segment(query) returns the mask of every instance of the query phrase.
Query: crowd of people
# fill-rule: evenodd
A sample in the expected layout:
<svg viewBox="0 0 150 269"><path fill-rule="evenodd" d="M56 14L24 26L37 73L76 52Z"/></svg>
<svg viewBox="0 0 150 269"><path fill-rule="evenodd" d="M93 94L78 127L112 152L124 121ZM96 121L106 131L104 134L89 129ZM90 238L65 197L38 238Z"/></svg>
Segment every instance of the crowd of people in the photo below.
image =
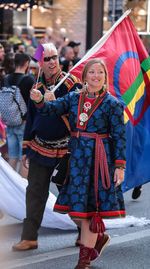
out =
<svg viewBox="0 0 150 269"><path fill-rule="evenodd" d="M68 72L71 67L77 63L80 59L79 55L80 53L80 46L81 42L77 42L70 40L69 39L65 37L60 35L57 39L53 37L53 32L51 27L47 27L45 31L45 33L43 33L43 37L39 38L36 37L34 27L30 26L26 29L26 33L25 34L20 26L16 26L15 28L14 26L13 34L7 41L1 42L0 47L0 77L5 74L7 74L13 72L15 68L14 61L14 57L16 53L26 53L30 55L32 57L34 54L36 49L40 43L46 43L50 42L54 43L58 51L60 64L61 64L61 69L64 71ZM30 72L32 73L32 66L31 64Z"/></svg>
<svg viewBox="0 0 150 269"><path fill-rule="evenodd" d="M9 164L23 176L28 179L28 185L26 191L26 217L23 222L23 228L20 241L12 246L12 251L20 251L38 248L38 232L41 225L50 187L50 179L56 166L69 150L70 156L67 176L63 186L57 186L59 193L53 210L63 214L67 212L78 227L78 236L76 245L80 246L79 259L75 269L88 269L90 265L100 254L110 241L110 237L105 231L103 218L125 217L125 211L124 200L121 185L124 179L124 174L126 163L126 144L125 129L122 104L109 93L107 66L101 59L96 58L88 61L85 65L82 72L82 81L70 74L63 83L61 83L54 93L50 90L59 83L70 69L80 60L79 53L80 42L70 41L64 46L58 47L50 41L42 43L43 53L38 63L34 58L34 54L38 45L37 41L33 36L32 28L28 40L19 42L20 35L15 34L10 41L9 51L0 43L0 80L1 88L5 86L6 77L10 85L18 85L27 107L27 112L24 116L19 126L7 126L2 122L6 134L0 130L2 139L7 141L8 160Z"/></svg>

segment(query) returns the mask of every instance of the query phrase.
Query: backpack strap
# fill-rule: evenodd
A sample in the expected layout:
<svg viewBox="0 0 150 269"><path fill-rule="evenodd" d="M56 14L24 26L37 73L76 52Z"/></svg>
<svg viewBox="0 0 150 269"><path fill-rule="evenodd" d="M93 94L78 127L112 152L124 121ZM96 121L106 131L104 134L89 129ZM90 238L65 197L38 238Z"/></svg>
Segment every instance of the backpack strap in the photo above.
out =
<svg viewBox="0 0 150 269"><path fill-rule="evenodd" d="M22 120L23 119L23 115L24 116L22 111L21 110L20 104L18 102L15 97L15 90L13 94L13 99L16 103L20 112L21 116ZM20 94L21 94L21 93L20 92Z"/></svg>

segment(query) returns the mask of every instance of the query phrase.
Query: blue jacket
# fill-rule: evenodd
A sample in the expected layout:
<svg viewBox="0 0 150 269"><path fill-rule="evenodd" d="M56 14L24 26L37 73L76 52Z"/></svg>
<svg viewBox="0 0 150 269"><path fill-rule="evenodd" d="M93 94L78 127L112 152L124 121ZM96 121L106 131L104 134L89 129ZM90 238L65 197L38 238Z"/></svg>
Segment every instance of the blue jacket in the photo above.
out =
<svg viewBox="0 0 150 269"><path fill-rule="evenodd" d="M23 144L23 154L26 154L29 159L32 158L37 162L46 166L55 166L60 158L64 156L67 151L68 147L68 143L70 135L68 128L68 122L66 118L64 119L56 114L51 115L43 116L37 110L32 100L30 100L28 108L28 112ZM74 75L70 75L60 86L55 92L56 98L61 97L68 93L70 91L74 91L77 87L81 88L80 82ZM45 79L44 74L43 74L38 84L38 88L43 94L47 88L48 84L47 86ZM65 73L61 71L56 78L53 85L57 85L61 79L65 76Z"/></svg>

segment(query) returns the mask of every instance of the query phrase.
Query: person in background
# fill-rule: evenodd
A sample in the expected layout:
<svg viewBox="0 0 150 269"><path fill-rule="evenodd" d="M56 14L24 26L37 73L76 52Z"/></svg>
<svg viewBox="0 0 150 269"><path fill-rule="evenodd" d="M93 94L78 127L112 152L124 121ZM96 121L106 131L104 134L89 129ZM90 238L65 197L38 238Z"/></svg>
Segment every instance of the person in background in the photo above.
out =
<svg viewBox="0 0 150 269"><path fill-rule="evenodd" d="M8 160L8 152L7 148L6 133L6 126L2 120L1 118L1 114L0 117L0 154L7 162Z"/></svg>
<svg viewBox="0 0 150 269"><path fill-rule="evenodd" d="M6 73L5 63L5 59L7 54L5 54L5 50L3 45L0 42L0 87L2 87L4 77ZM5 157L7 160L7 147L5 138L4 133L4 123L2 122L1 115L0 116L0 152L4 158ZM0 215L3 216L2 212L0 212Z"/></svg>
<svg viewBox="0 0 150 269"><path fill-rule="evenodd" d="M27 39L29 40L29 44L27 45L33 46L35 48L39 47L38 46L38 41L35 35L35 31L34 27L30 25L29 27L28 25L27 32Z"/></svg>
<svg viewBox="0 0 150 269"><path fill-rule="evenodd" d="M30 25L31 26L26 27L28 28L23 29L22 34L22 43L24 44L26 51L28 47L29 46L33 46L31 47L37 48L38 44L38 41L35 35L35 31L34 27Z"/></svg>
<svg viewBox="0 0 150 269"><path fill-rule="evenodd" d="M1 118L1 114L0 117L0 152L2 155L3 151L2 149L3 147L6 143L6 126L3 122Z"/></svg>
<svg viewBox="0 0 150 269"><path fill-rule="evenodd" d="M43 37L40 41L41 44L44 43L42 44L47 43L54 43L54 39L53 28L49 26L45 29L45 32Z"/></svg>
<svg viewBox="0 0 150 269"><path fill-rule="evenodd" d="M0 117L0 156L2 154L3 157L3 149L6 144L6 126L3 122L1 118L1 114ZM0 219L2 219L4 215L2 211L0 209Z"/></svg>
<svg viewBox="0 0 150 269"><path fill-rule="evenodd" d="M36 80L38 79L39 69L40 68L39 63L34 61L35 60L31 60L30 62L29 69L29 73L35 77L35 81Z"/></svg>
<svg viewBox="0 0 150 269"><path fill-rule="evenodd" d="M46 103L40 91L33 89L30 95L31 99L35 101L36 105L43 118L49 114L49 118L56 114L61 116L67 113L69 116L69 120L71 131L71 138L69 143L69 147L71 154L69 165L69 179L63 186L58 196L53 210L63 214L67 212L72 219L81 221L81 241L79 259L75 269L89 269L91 261L96 259L101 253L108 243L110 239L109 235L104 233L105 229L103 218L112 218L125 217L125 209L123 195L121 188L121 184L124 180L124 176L126 144L125 129L123 113L124 109L121 103L109 93L108 84L108 75L106 67L103 61L99 59L91 59L85 65L82 74L83 90L70 93L64 97L54 101L54 95L51 93L51 102Z"/></svg>
<svg viewBox="0 0 150 269"><path fill-rule="evenodd" d="M73 66L74 53L72 48L68 46L66 46L62 49L64 49L63 55L65 56L61 57L60 58L60 63L62 71L65 71L67 73Z"/></svg>
<svg viewBox="0 0 150 269"><path fill-rule="evenodd" d="M26 53L26 48L24 44L25 43L17 43L19 44L14 44L14 53Z"/></svg>
<svg viewBox="0 0 150 269"><path fill-rule="evenodd" d="M79 57L80 47L79 47L81 44L81 42L70 41L68 44L68 46L73 48L74 54L73 65L74 65L82 58Z"/></svg>
<svg viewBox="0 0 150 269"><path fill-rule="evenodd" d="M15 26L13 29L13 36L12 36L8 39L8 43L13 46L17 44L21 44L22 42L22 27L20 26Z"/></svg>
<svg viewBox="0 0 150 269"><path fill-rule="evenodd" d="M14 56L15 56L13 52L8 52L7 54L6 52L4 59L3 64L5 75L8 74L13 73L15 71L15 67Z"/></svg>
<svg viewBox="0 0 150 269"><path fill-rule="evenodd" d="M60 65L62 70L63 71L67 73L69 72L69 71L73 66L73 61L71 60L65 60L61 62L60 61Z"/></svg>
<svg viewBox="0 0 150 269"><path fill-rule="evenodd" d="M35 53L36 49L32 46L28 46L26 49L26 53L30 55L31 57L32 58Z"/></svg>
<svg viewBox="0 0 150 269"><path fill-rule="evenodd" d="M3 46L0 42L0 67L2 65L5 55L5 51Z"/></svg>
<svg viewBox="0 0 150 269"><path fill-rule="evenodd" d="M3 64L5 55L5 51L3 46L0 42L0 85L1 83L1 82L5 74L5 72Z"/></svg>
<svg viewBox="0 0 150 269"><path fill-rule="evenodd" d="M24 142L23 159L26 166L27 159L29 162L28 185L26 191L26 217L23 223L23 229L20 242L12 246L12 251L20 251L38 248L38 231L41 225L46 204L49 194L50 179L55 167L60 161L63 156L68 152L68 142L70 137L70 133L68 127L67 118L64 122L64 119L56 114L51 117L47 116L43 117L36 109L33 101L29 101L28 115L24 137ZM56 85L64 78L65 74L61 71L59 63L58 51L57 50L53 43L42 44L43 52L40 63L41 69L41 76L38 83L33 87L39 89L39 90L46 100L48 100L51 89ZM70 75L58 88L55 92L56 98L64 96L66 94L70 91L74 91L77 87L81 87L80 81L74 76Z"/></svg>
<svg viewBox="0 0 150 269"><path fill-rule="evenodd" d="M74 57L74 52L72 48L68 46L66 46L62 49L64 49L63 55L64 55L61 60L63 61L64 60L71 61L69 60L73 61Z"/></svg>
<svg viewBox="0 0 150 269"><path fill-rule="evenodd" d="M23 137L25 125L26 115L25 115L23 119L23 121L21 125L17 126L7 126L6 131L7 138L8 154L8 163L17 171L24 177L26 177L27 176L26 171L22 163L22 147ZM12 73L7 75L7 79L9 83L9 85L17 85L19 88L26 104L28 107L28 102L30 94L30 91L34 83L34 78L31 76L27 74L29 68L30 58L27 54L23 53L17 53L19 54L15 54L15 60L14 58L15 67L15 71ZM5 85L5 77L2 84ZM19 165L19 170L18 168Z"/></svg>

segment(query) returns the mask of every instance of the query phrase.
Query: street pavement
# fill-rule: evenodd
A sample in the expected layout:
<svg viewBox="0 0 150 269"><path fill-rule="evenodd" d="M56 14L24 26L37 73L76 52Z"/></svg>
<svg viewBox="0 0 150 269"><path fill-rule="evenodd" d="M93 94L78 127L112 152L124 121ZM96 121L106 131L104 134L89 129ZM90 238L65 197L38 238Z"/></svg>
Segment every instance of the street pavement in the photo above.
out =
<svg viewBox="0 0 150 269"><path fill-rule="evenodd" d="M39 236L39 249L22 252L12 252L11 250L12 244L19 241L23 223L9 216L5 215L3 219L0 220L0 269L74 269L77 262L79 249L74 246L77 235L77 231L67 231L40 227ZM144 226L133 226L124 228L110 229L107 231L111 237L111 241L109 245L98 259L92 264L91 269L150 269L150 255L149 251L150 247L150 225L146 225ZM150 183L148 183L143 186L143 190L140 198L136 200L132 200L131 195L132 191L129 191L124 194L127 214L128 215L140 218L144 217L150 221L150 212L149 208L150 202Z"/></svg>

